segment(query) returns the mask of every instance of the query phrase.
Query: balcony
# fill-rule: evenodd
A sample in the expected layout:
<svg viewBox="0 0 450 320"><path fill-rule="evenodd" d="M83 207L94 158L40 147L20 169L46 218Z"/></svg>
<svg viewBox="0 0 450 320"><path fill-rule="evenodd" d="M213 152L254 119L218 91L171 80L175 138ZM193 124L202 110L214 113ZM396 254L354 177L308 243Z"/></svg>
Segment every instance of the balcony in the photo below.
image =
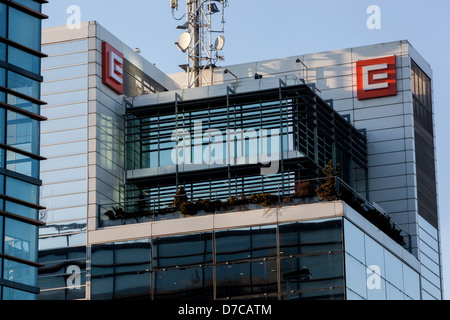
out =
<svg viewBox="0 0 450 320"><path fill-rule="evenodd" d="M193 194L187 194L181 186L171 200L152 197L142 197L137 201L100 205L98 209L98 229L115 226L180 219L188 219L195 217L209 215L220 215L234 212L240 214L255 210L264 210L268 212L274 208L277 213L284 208L335 201L342 201L403 247L410 252L410 236L385 213L368 201L338 177L328 177L303 180L291 180L277 185L276 192L270 193L256 193L233 195L225 199L214 197L214 191L211 199L199 199Z"/></svg>

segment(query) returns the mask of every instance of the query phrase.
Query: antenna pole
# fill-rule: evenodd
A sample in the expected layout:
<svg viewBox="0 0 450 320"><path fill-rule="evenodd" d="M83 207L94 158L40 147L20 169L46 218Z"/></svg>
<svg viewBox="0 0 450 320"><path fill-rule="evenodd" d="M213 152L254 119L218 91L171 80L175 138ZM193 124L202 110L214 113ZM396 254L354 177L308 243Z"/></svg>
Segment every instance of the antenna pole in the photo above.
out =
<svg viewBox="0 0 450 320"><path fill-rule="evenodd" d="M186 26L177 28L186 29L186 33L190 33L191 43L185 52L187 53L187 65L185 69L187 76L187 87L197 87L204 85L213 84L213 70L215 63L220 58L217 52L221 50L223 46L223 35L221 39L221 49L215 48L212 37L212 33L224 33L224 9L228 4L228 0L186 0ZM221 21L222 29L214 32L212 22L214 14L219 13L218 3L222 10L222 17ZM176 9L179 1L171 0L171 5L172 11ZM213 57L213 51L216 51L216 58ZM210 72L208 80L207 73Z"/></svg>

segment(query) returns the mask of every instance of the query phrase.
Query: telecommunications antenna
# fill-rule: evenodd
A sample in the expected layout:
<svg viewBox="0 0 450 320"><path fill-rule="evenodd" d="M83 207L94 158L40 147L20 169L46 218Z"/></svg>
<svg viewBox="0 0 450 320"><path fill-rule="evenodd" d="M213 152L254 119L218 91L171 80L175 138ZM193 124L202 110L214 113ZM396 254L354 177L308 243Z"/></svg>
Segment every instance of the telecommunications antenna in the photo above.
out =
<svg viewBox="0 0 450 320"><path fill-rule="evenodd" d="M180 51L187 55L187 63L179 66L187 73L187 88L196 87L208 85L212 85L214 81L214 69L218 61L225 58L218 53L223 49L225 44L224 29L225 22L224 15L225 8L228 7L228 0L186 0L186 13L180 18L175 18L175 13L179 8L178 0L170 0L170 7L172 11L173 18L178 21L185 18L186 22L183 24L176 27L185 31L180 35L176 44ZM213 39L213 34L219 35Z"/></svg>

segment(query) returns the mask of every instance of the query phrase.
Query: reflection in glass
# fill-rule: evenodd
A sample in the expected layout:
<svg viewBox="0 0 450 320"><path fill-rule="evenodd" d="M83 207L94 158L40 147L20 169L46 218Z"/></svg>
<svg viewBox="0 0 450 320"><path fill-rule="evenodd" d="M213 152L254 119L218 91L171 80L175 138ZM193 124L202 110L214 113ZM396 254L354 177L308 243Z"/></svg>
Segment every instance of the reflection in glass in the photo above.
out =
<svg viewBox="0 0 450 320"><path fill-rule="evenodd" d="M216 232L216 261L221 262L232 261L262 257L276 257L277 253L276 236L276 226L266 226L264 227L254 227L242 229L230 230Z"/></svg>
<svg viewBox="0 0 450 320"><path fill-rule="evenodd" d="M346 219L344 221L344 231L345 251L351 255L359 261L364 264L366 263L365 258L364 235L363 231L358 228Z"/></svg>
<svg viewBox="0 0 450 320"><path fill-rule="evenodd" d="M38 154L39 148L39 124L37 120L34 120L24 115L10 111L7 111L7 144L14 147L31 153Z"/></svg>
<svg viewBox="0 0 450 320"><path fill-rule="evenodd" d="M323 219L325 220L300 222L279 225L280 243L280 255L285 256L301 254L307 254L342 250L342 240L341 219Z"/></svg>
<svg viewBox="0 0 450 320"><path fill-rule="evenodd" d="M38 18L21 11L11 7L9 9L9 33L8 37L12 40L37 51L40 51L41 47L41 20Z"/></svg>
<svg viewBox="0 0 450 320"><path fill-rule="evenodd" d="M20 290L11 288L4 286L3 289L3 300L21 300L25 301L26 300L36 300L36 294L35 294Z"/></svg>
<svg viewBox="0 0 450 320"><path fill-rule="evenodd" d="M217 298L236 297L249 296L262 294L277 293L277 264L276 260L268 260L266 261L255 261L247 263L236 263L217 265L216 268L216 290Z"/></svg>
<svg viewBox="0 0 450 320"><path fill-rule="evenodd" d="M10 260L4 259L3 278L4 279L31 286L36 286L37 280L37 268Z"/></svg>
<svg viewBox="0 0 450 320"><path fill-rule="evenodd" d="M288 299L296 296L299 292L330 287L344 287L343 270L343 256L341 252L335 252L326 254L306 256L302 256L293 258L281 259L281 285L282 293L286 295Z"/></svg>
<svg viewBox="0 0 450 320"><path fill-rule="evenodd" d="M40 64L41 60L40 57L31 54L11 46L8 46L8 63L9 63L26 70L39 75L40 73Z"/></svg>
<svg viewBox="0 0 450 320"><path fill-rule="evenodd" d="M38 203L39 199L38 197L39 187L26 182L9 177L6 177L6 195L17 199L36 204Z"/></svg>
<svg viewBox="0 0 450 320"><path fill-rule="evenodd" d="M212 233L203 233L184 236L178 236L157 238L153 240L153 267L171 267L190 266L194 265L212 263Z"/></svg>
<svg viewBox="0 0 450 320"><path fill-rule="evenodd" d="M362 263L346 253L345 256L346 280L346 286L363 298L367 300L367 280L366 267Z"/></svg>
<svg viewBox="0 0 450 320"><path fill-rule="evenodd" d="M213 299L213 267L203 267L201 268L183 268L153 272L153 277L154 299L182 299L184 300Z"/></svg>
<svg viewBox="0 0 450 320"><path fill-rule="evenodd" d="M40 99L40 82L29 78L11 71L8 71L8 88L14 91L18 92L36 99Z"/></svg>
<svg viewBox="0 0 450 320"><path fill-rule="evenodd" d="M37 237L37 227L33 225L12 219L6 218L5 223L4 253L8 255L16 257L22 259L32 261L36 261L37 257L37 244L35 240Z"/></svg>

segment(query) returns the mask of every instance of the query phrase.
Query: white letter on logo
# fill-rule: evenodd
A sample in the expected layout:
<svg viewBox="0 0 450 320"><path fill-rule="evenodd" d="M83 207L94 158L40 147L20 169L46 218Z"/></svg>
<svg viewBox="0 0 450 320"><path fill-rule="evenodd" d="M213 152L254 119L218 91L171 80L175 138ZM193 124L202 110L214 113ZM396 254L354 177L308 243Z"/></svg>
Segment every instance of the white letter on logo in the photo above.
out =
<svg viewBox="0 0 450 320"><path fill-rule="evenodd" d="M116 54L112 51L110 52L109 63L110 63L109 70L109 76L120 84L123 84L123 79L118 76L123 74L123 69L118 66L123 64L123 59Z"/></svg>
<svg viewBox="0 0 450 320"><path fill-rule="evenodd" d="M384 63L386 64L373 65L369 66L365 66L362 68L363 78L363 87L364 91L388 88L389 86L388 82L379 83L373 84L369 84L369 72L379 70L383 70L388 69L388 64ZM377 80L388 79L388 74L386 73L379 73L381 74L376 74L372 76L373 80Z"/></svg>
<svg viewBox="0 0 450 320"><path fill-rule="evenodd" d="M367 268L367 274L371 274L370 275L367 280L367 288L370 290L377 289L381 289L381 270L379 266L375 265L372 265Z"/></svg>
<svg viewBox="0 0 450 320"><path fill-rule="evenodd" d="M71 5L67 8L66 13L72 15L68 17L68 18L66 22L67 27L70 29L79 29L81 28L80 24L81 20L81 10L79 6L75 5Z"/></svg>
<svg viewBox="0 0 450 320"><path fill-rule="evenodd" d="M375 5L372 5L367 8L367 14L372 14L367 20L366 24L368 29L370 30L377 29L381 29L381 10L379 6Z"/></svg>

